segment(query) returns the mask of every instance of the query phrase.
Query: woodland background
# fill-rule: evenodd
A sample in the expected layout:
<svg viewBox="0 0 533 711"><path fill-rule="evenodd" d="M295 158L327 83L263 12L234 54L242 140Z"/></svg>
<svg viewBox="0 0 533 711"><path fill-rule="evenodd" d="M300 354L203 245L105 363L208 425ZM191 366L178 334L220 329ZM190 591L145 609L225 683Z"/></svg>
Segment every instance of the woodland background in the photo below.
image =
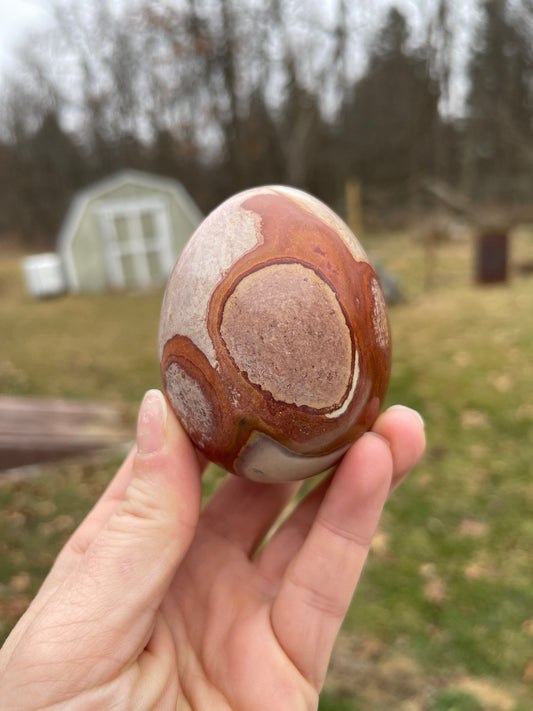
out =
<svg viewBox="0 0 533 711"><path fill-rule="evenodd" d="M510 208L530 204L533 161L533 2L529 0L439 0L416 4L416 24L399 5L341 0L325 3L328 19L320 19L315 4L289 0L143 0L132 4L100 0L89 3L50 2L52 22L45 29L33 31L19 47L16 70L4 77L0 109L0 233L33 249L51 247L68 204L77 189L119 168L131 167L179 178L204 212L237 190L263 183L285 183L305 188L342 212L345 181L353 178L360 183L367 227L401 226L434 205L425 185L436 180L452 186L474 205Z"/></svg>

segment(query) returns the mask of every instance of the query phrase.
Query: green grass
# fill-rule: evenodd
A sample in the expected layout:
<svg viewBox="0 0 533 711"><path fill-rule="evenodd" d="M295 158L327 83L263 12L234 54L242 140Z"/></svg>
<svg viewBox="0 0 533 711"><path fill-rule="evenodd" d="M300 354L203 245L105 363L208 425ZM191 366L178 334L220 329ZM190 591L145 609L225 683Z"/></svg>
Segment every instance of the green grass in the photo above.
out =
<svg viewBox="0 0 533 711"><path fill-rule="evenodd" d="M433 290L425 293L425 254L419 242L405 234L371 236L365 241L368 252L399 275L408 301L391 309L394 351L388 403L401 402L420 409L426 421L428 450L423 462L389 502L375 546L334 655L321 705L321 711L381 711L387 709L435 711L474 711L478 709L520 711L533 707L533 556L533 483L531 477L531 443L533 439L533 280L514 274L508 285L478 288L472 284L472 246L468 241L446 245L439 250ZM159 385L156 347L161 292L142 295L71 296L35 303L23 294L16 262L5 259L0 265L0 392L118 400L128 403L133 415L144 390ZM34 593L65 538L84 515L116 468L117 459L50 465L39 478L0 485L0 636L5 635ZM512 261L525 261L533 257L533 236L523 229L513 238ZM215 475L207 479L207 489L214 488Z"/></svg>
<svg viewBox="0 0 533 711"><path fill-rule="evenodd" d="M482 707L476 699L469 694L456 689L450 689L442 692L435 698L431 707L431 711L482 711Z"/></svg>
<svg viewBox="0 0 533 711"><path fill-rule="evenodd" d="M157 361L157 329L161 294L157 292L146 295L124 294L83 296L79 295L35 302L22 295L19 301L5 296L0 303L0 324L6 337L0 347L0 391L6 393L100 399L123 399L135 403L146 388L159 385L159 373Z"/></svg>
<svg viewBox="0 0 533 711"><path fill-rule="evenodd" d="M324 693L321 697L318 711L363 711L363 707L350 696Z"/></svg>

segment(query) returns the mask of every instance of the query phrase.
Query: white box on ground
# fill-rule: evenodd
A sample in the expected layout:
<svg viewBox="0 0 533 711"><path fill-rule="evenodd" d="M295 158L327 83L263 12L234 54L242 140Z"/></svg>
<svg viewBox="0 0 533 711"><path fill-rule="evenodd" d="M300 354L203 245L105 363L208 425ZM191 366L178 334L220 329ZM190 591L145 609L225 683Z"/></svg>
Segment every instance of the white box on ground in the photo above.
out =
<svg viewBox="0 0 533 711"><path fill-rule="evenodd" d="M44 253L30 256L23 259L23 272L27 290L35 298L42 298L59 295L65 292L66 288L66 283L60 256L54 253Z"/></svg>

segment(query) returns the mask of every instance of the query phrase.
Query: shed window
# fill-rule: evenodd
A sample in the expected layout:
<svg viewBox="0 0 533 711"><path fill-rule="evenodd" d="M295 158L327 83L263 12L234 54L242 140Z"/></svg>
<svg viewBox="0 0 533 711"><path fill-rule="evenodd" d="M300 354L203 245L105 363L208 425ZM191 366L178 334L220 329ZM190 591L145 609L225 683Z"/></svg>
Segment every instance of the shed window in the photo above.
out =
<svg viewBox="0 0 533 711"><path fill-rule="evenodd" d="M164 283L174 262L174 257L172 251L169 219L164 201L156 199L137 199L125 201L111 201L103 203L97 212L107 255L108 273L111 284L118 288L144 288Z"/></svg>
<svg viewBox="0 0 533 711"><path fill-rule="evenodd" d="M156 223L152 212L142 212L140 216L141 220L142 232L147 248L151 247L154 240L157 240L157 234Z"/></svg>

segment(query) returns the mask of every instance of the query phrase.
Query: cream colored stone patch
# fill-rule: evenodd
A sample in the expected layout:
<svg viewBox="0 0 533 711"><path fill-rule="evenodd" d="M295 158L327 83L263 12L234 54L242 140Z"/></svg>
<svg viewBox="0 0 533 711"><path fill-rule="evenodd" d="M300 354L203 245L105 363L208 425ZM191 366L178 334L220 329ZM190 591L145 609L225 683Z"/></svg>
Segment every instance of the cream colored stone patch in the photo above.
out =
<svg viewBox="0 0 533 711"><path fill-rule="evenodd" d="M372 303L372 319L374 331L377 343L382 348L387 348L390 343L390 338L387 313L387 307L381 287L377 279L373 277L371 281Z"/></svg>
<svg viewBox="0 0 533 711"><path fill-rule="evenodd" d="M210 440L215 424L215 418L213 408L210 402L206 397L199 383L176 363L171 363L166 372L167 395L175 412L186 430L194 436L197 444L201 446Z"/></svg>
<svg viewBox="0 0 533 711"><path fill-rule="evenodd" d="M159 356L161 360L165 343L176 334L188 337L207 357L212 366L216 367L215 350L207 331L207 317L209 304L212 294L226 272L238 259L258 245L260 240L260 217L252 212L239 207L249 194L249 190L231 198L220 206L203 221L185 247L170 277L162 304L159 338Z"/></svg>
<svg viewBox="0 0 533 711"><path fill-rule="evenodd" d="M235 464L235 472L252 480L270 483L295 481L309 477L323 472L335 464L349 448L350 443L329 454L314 456L304 456L293 452L262 433L254 432L241 452Z"/></svg>

